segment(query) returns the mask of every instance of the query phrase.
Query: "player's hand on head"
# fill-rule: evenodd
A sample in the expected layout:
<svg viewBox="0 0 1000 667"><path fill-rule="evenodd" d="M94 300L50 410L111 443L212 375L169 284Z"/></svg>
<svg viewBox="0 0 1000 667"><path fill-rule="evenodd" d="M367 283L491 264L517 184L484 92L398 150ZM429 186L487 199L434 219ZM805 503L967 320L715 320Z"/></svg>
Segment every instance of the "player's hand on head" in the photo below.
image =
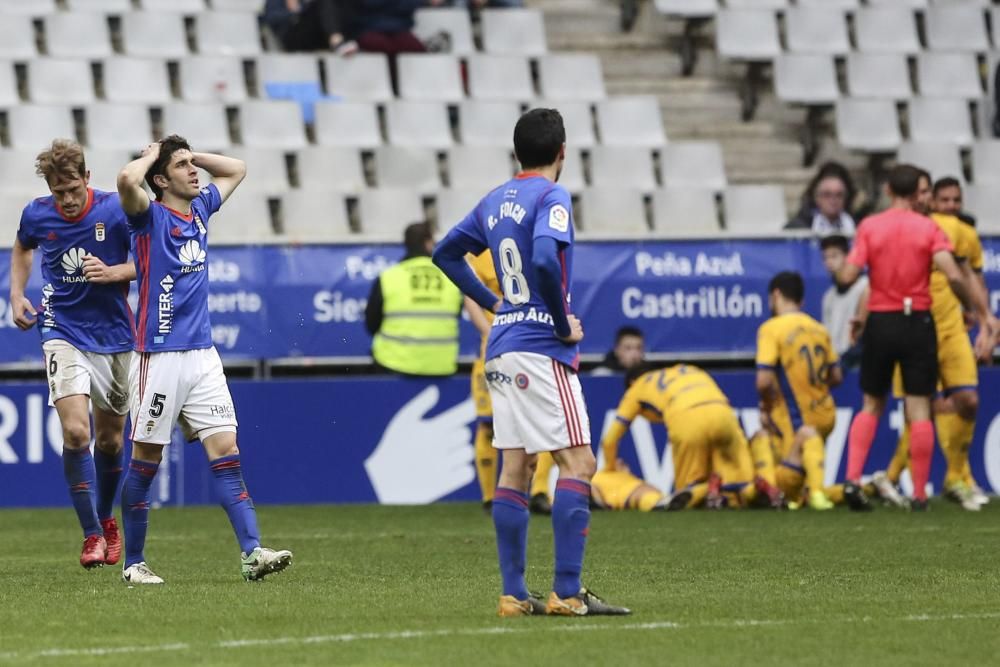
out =
<svg viewBox="0 0 1000 667"><path fill-rule="evenodd" d="M155 159L159 156L160 148L160 142L154 142L147 145L143 150L141 154L142 157L151 157Z"/></svg>
<svg viewBox="0 0 1000 667"><path fill-rule="evenodd" d="M584 338L584 333L582 325L579 319L574 314L570 314L566 317L570 325L570 335L565 337L559 337L563 342L569 344L575 344L580 342Z"/></svg>
<svg viewBox="0 0 1000 667"><path fill-rule="evenodd" d="M14 323L22 330L27 330L33 327L37 320L37 313L30 300L25 297L19 299L15 299L11 304L13 312Z"/></svg>

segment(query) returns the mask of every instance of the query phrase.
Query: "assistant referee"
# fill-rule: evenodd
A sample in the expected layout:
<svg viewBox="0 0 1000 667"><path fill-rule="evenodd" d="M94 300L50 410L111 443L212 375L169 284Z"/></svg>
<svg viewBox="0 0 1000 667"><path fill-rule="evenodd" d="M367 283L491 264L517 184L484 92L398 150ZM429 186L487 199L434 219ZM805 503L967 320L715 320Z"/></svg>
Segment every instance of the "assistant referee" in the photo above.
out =
<svg viewBox="0 0 1000 667"><path fill-rule="evenodd" d="M947 278L952 289L968 310L975 312L985 336L993 337L996 324L981 293L970 285L954 259L951 242L937 224L917 211L921 170L911 165L898 165L889 172L887 190L892 202L888 210L862 220L852 251L837 277L840 284L850 284L868 267L871 294L868 305L869 313L862 338L861 387L864 393L863 407L854 419L849 432L846 496L863 496L860 480L892 382L895 365L901 366L905 398L905 413L910 425L911 470L914 486L913 510L926 509L926 485L929 478L935 433L931 420L931 397L936 392L938 376L937 343L934 322L930 312L931 300L929 285L932 269L935 265Z"/></svg>

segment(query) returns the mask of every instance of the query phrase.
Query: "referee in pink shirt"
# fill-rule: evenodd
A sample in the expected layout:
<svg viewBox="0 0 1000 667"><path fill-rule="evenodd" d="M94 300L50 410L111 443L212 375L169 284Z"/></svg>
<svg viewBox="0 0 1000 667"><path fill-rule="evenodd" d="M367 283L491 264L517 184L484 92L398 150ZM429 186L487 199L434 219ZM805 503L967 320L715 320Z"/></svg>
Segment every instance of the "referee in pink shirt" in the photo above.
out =
<svg viewBox="0 0 1000 667"><path fill-rule="evenodd" d="M887 188L892 201L890 209L861 221L852 251L837 277L840 284L852 284L864 268L868 268L871 294L868 304L869 313L862 337L861 387L864 393L863 408L854 418L849 432L846 494L864 500L860 480L892 382L896 364L901 367L905 397L905 410L911 433L911 471L914 487L913 510L925 510L927 505L926 486L929 477L935 436L931 416L931 398L937 389L938 374L937 339L932 315L929 283L933 266L942 271L967 310L975 312L981 324L981 338L993 341L996 323L980 293L968 285L952 254L953 246L940 227L929 218L916 212L921 171L910 165L898 165L889 172Z"/></svg>

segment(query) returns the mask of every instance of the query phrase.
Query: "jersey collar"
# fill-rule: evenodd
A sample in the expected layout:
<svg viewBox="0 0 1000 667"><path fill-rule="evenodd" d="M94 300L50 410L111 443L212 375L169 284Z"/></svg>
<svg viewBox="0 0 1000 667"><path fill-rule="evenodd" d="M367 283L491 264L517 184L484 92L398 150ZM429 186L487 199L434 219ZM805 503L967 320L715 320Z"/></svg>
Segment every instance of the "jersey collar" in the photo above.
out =
<svg viewBox="0 0 1000 667"><path fill-rule="evenodd" d="M520 180L531 178L539 177L544 178L544 175L539 172L535 171L525 171L518 173L515 177L515 179Z"/></svg>
<svg viewBox="0 0 1000 667"><path fill-rule="evenodd" d="M164 208L176 216L179 217L187 222L191 222L193 220L194 214L193 208L190 213L186 215L181 212L166 205L161 202L156 202Z"/></svg>
<svg viewBox="0 0 1000 667"><path fill-rule="evenodd" d="M67 222L74 223L78 222L84 218L90 211L92 207L94 197L92 188L87 188L87 201L80 213L73 218L66 216L58 202L55 202L55 207L60 216Z"/></svg>

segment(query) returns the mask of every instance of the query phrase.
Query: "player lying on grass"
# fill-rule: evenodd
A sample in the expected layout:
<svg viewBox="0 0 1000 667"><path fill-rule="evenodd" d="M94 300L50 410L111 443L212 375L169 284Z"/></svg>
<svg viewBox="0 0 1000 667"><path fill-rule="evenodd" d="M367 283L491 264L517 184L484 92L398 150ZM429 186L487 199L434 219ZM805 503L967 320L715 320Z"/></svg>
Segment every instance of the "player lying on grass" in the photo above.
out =
<svg viewBox="0 0 1000 667"><path fill-rule="evenodd" d="M59 138L37 157L36 172L45 179L52 195L33 200L24 208L11 255L10 302L15 324L24 331L38 325L50 393L49 401L55 408L62 426L64 475L85 538L79 562L86 568L118 563L121 553L121 539L112 511L122 470L123 433L128 403L128 371L133 343L133 324L126 300L129 281L135 278L135 267L128 261L129 237L124 213L115 194L91 189L83 149L75 142ZM31 272L34 249L42 248L42 273L45 281L39 313L23 293ZM91 455L90 407L93 403L95 448Z"/></svg>
<svg viewBox="0 0 1000 667"><path fill-rule="evenodd" d="M618 445L633 420L640 415L652 422L665 424L670 442L675 476L675 493L669 502L670 509L694 508L702 504L715 509L728 505L747 506L761 502L775 508L783 507L784 500L780 491L763 476L755 475L747 439L727 398L712 378L704 370L690 365L680 365L649 371L640 366L629 370L626 376L627 389L617 409L615 420L602 439L606 472L616 472ZM653 500L647 496L645 504Z"/></svg>
<svg viewBox="0 0 1000 667"><path fill-rule="evenodd" d="M163 584L163 580L146 565L144 553L151 485L175 425L180 425L188 440L201 439L210 464L215 491L229 518L242 552L241 571L245 580L256 580L289 566L293 554L261 547L255 508L244 483L236 434L236 414L220 358L212 342L208 307L207 228L210 217L216 213L246 176L244 161L218 155L192 152L186 140L174 134L145 148L140 158L126 165L117 178L119 195L130 226L133 254L136 258L139 293L136 346L130 374L131 388L132 457L122 493L125 544L124 581L134 584ZM212 175L214 182L200 189L198 167ZM152 203L142 185L145 180L157 199Z"/></svg>

